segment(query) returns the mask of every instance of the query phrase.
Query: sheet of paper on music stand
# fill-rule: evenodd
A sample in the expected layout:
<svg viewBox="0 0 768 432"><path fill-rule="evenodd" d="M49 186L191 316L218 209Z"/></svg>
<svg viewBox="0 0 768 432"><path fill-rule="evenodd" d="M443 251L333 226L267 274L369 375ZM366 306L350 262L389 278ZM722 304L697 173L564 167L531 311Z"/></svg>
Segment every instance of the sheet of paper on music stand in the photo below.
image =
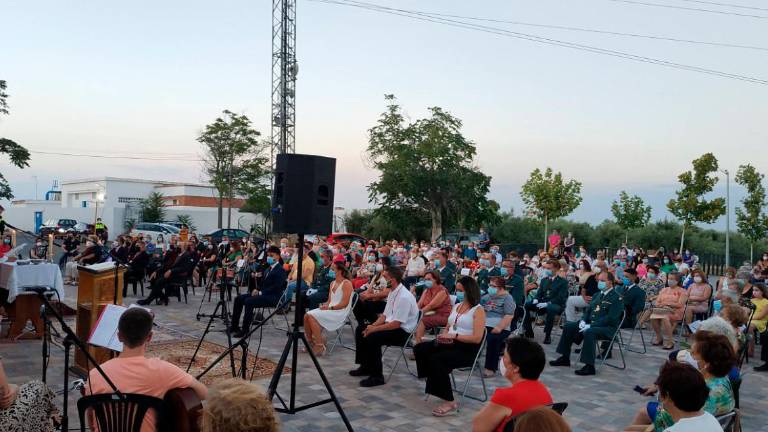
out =
<svg viewBox="0 0 768 432"><path fill-rule="evenodd" d="M88 341L89 344L103 347L118 352L122 352L123 348L123 344L119 340L117 335L118 331L118 324L121 316L128 309L141 306L133 304L127 308L120 305L109 304L105 306L93 331ZM144 309L151 312L148 308L142 308Z"/></svg>

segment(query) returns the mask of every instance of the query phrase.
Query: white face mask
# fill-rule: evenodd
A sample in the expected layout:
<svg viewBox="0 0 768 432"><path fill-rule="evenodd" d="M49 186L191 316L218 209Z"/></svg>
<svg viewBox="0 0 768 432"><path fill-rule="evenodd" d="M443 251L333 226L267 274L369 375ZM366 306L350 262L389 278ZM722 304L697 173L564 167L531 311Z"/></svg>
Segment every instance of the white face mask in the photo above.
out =
<svg viewBox="0 0 768 432"><path fill-rule="evenodd" d="M501 375L501 376L506 377L506 371L507 373L506 367L504 363L504 357L502 356L499 361L498 369Z"/></svg>
<svg viewBox="0 0 768 432"><path fill-rule="evenodd" d="M700 283L702 282L702 278L700 276L696 276L695 278L694 276L694 282L696 283Z"/></svg>

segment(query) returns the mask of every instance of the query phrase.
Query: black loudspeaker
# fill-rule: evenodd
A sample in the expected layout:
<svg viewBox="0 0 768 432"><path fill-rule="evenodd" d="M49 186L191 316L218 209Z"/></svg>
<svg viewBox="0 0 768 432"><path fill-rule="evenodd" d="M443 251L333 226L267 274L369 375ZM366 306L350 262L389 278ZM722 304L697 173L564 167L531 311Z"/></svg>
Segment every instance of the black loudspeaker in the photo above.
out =
<svg viewBox="0 0 768 432"><path fill-rule="evenodd" d="M295 154L279 154L276 159L272 205L273 225L273 231L279 233L329 235L332 230L334 199L335 173L336 160L332 158L311 155Z"/></svg>

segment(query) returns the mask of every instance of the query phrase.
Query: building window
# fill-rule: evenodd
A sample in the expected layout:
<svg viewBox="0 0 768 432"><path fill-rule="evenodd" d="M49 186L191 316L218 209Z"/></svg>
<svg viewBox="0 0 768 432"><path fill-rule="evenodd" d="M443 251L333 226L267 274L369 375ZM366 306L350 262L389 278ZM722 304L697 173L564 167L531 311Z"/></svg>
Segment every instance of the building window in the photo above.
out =
<svg viewBox="0 0 768 432"><path fill-rule="evenodd" d="M119 197L118 199L118 203L125 203L140 202L144 199L140 198L132 197Z"/></svg>

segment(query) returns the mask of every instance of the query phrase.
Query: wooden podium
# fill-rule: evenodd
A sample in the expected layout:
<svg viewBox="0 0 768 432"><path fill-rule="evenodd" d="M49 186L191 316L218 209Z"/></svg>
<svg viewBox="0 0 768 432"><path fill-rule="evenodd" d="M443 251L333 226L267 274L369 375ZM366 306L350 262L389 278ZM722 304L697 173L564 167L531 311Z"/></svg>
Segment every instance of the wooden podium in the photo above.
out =
<svg viewBox="0 0 768 432"><path fill-rule="evenodd" d="M77 305L76 332L78 337L87 345L89 352L99 364L113 358L113 351L108 349L89 345L88 339L99 318L101 312L106 304L122 304L123 276L125 272L125 267L119 266L116 271L114 263L105 263L92 266L78 266L79 278ZM88 364L86 356L79 349L75 349L75 363L73 367L80 374L86 375L94 365ZM117 279L117 291L115 291L115 279Z"/></svg>

